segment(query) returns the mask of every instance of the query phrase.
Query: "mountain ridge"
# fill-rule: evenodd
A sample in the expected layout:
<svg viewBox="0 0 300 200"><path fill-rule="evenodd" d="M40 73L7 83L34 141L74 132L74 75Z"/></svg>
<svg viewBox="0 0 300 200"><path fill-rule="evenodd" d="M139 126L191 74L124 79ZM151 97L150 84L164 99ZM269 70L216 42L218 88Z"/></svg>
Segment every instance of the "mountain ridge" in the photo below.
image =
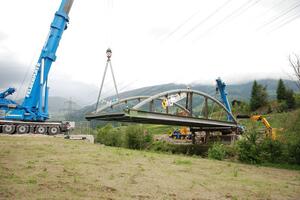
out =
<svg viewBox="0 0 300 200"><path fill-rule="evenodd" d="M196 84L181 84L170 83L166 84L163 84L145 87L131 90L123 92L119 94L120 99L127 98L127 97L145 95L150 96L164 91L176 89L183 89L189 87L195 90L198 90L207 93L212 96L215 96L216 90L214 85ZM251 93L253 81L247 81L249 82L238 84L231 84L227 85L226 89L228 96L229 101L236 100L245 101L249 101ZM274 79L263 79L261 80L257 80L258 83L263 85L267 87L267 91L270 99L276 99L276 92L278 80ZM91 104L93 105L88 105L77 111L72 113L72 118L76 121L80 120L84 120L84 114L95 110L95 104ZM299 91L297 87L296 82L291 80L283 80L287 88L289 88L295 91ZM108 97L104 99L108 101L116 99L116 95Z"/></svg>

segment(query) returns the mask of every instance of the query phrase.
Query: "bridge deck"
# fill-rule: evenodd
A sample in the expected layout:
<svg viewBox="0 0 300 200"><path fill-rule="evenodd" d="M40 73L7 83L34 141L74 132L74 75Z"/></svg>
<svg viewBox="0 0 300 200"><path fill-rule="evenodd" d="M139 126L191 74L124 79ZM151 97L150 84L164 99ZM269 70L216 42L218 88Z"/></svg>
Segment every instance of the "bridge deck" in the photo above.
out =
<svg viewBox="0 0 300 200"><path fill-rule="evenodd" d="M149 124L161 124L166 125L183 126L187 126L196 128L199 130L204 130L221 131L230 129L234 130L238 128L237 124L233 122L220 121L201 118L190 117L182 116L178 116L162 113L158 113L142 111L130 109L123 112L113 113L89 113L84 117L88 120L95 120L112 121L127 122L131 122Z"/></svg>

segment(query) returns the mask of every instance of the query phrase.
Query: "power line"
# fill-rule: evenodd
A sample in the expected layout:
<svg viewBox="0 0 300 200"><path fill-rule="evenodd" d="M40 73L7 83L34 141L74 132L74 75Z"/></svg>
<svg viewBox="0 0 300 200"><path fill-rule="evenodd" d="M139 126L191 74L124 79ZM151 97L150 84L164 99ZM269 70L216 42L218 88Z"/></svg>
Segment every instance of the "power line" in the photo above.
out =
<svg viewBox="0 0 300 200"><path fill-rule="evenodd" d="M291 18L278 26L271 30L270 33L271 33L289 24L299 18L300 18L300 14L298 12L297 14L292 16L292 18Z"/></svg>
<svg viewBox="0 0 300 200"><path fill-rule="evenodd" d="M300 7L300 4L298 4L294 6L285 11L279 15L272 19L266 23L265 23L256 30L260 30L275 22L276 21L289 13L295 9L299 7Z"/></svg>
<svg viewBox="0 0 300 200"><path fill-rule="evenodd" d="M231 0L227 0L226 2L219 7L206 17L197 24L185 34L180 38L182 39L184 38L194 31L200 26L206 22L214 16L221 10L231 2Z"/></svg>
<svg viewBox="0 0 300 200"><path fill-rule="evenodd" d="M258 4L261 0L256 0L256 1L249 5L246 5L248 6L242 9L244 10L240 11L237 15L234 16L236 17L232 18L232 20L238 17L246 12L251 8Z"/></svg>
<svg viewBox="0 0 300 200"><path fill-rule="evenodd" d="M247 8L248 4L249 4L254 1L253 0L249 0L243 4L238 8L236 9L232 12L226 16L221 20L217 23L208 29L203 33L202 33L200 37L207 34L208 33L215 29L222 24L238 13L240 12L240 10ZM261 0L256 0L258 1L254 2L254 5L260 1Z"/></svg>
<svg viewBox="0 0 300 200"><path fill-rule="evenodd" d="M162 41L164 41L171 37L171 36L179 30L193 18L201 11L199 9L198 11L194 13L188 18L179 25L165 37Z"/></svg>
<svg viewBox="0 0 300 200"><path fill-rule="evenodd" d="M274 9L278 6L282 4L282 3L286 3L286 0L280 0L280 1L272 5L269 9L258 16L259 17L263 17L264 16Z"/></svg>

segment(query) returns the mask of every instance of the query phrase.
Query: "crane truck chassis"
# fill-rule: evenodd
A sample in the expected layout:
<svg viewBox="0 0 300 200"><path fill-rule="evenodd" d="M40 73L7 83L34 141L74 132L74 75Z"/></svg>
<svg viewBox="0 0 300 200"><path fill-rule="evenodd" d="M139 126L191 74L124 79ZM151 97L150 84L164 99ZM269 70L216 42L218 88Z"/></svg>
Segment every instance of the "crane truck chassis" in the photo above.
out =
<svg viewBox="0 0 300 200"><path fill-rule="evenodd" d="M57 121L35 122L22 121L4 120L0 120L0 133L9 134L15 134L13 133L21 134L32 133L39 134L43 134L54 135L67 132L72 128L75 126L71 126L72 122L65 121L65 122L61 121Z"/></svg>
<svg viewBox="0 0 300 200"><path fill-rule="evenodd" d="M48 121L49 117L48 108L48 96L49 92L48 81L48 75L52 64L56 59L56 52L63 34L67 27L69 20L69 16L68 16L74 0L62 0L59 8L55 14L54 18L51 24L49 33L46 42L45 42L34 70L31 81L27 90L27 93L21 105L12 100L6 98L15 92L15 88L9 88L3 92L0 92L0 133L5 133L9 134L18 133L22 134L27 133L31 133L48 134L53 135L68 131L75 124L71 122L53 121Z"/></svg>

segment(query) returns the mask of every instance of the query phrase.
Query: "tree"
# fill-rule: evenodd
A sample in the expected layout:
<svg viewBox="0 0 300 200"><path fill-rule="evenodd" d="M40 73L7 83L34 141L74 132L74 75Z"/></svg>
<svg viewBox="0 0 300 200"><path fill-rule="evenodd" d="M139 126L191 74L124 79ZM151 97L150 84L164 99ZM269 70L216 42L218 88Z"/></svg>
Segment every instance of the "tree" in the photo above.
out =
<svg viewBox="0 0 300 200"><path fill-rule="evenodd" d="M256 79L253 84L252 89L250 103L250 107L251 111L254 111L261 107L266 106L268 103L268 95L265 87L257 83Z"/></svg>
<svg viewBox="0 0 300 200"><path fill-rule="evenodd" d="M286 91L286 96L285 98L288 109L292 109L295 108L296 104L296 103L293 90L290 90L290 89Z"/></svg>
<svg viewBox="0 0 300 200"><path fill-rule="evenodd" d="M297 85L300 90L300 59L299 55L294 54L293 59L291 55L289 57L289 61L292 68L296 77L297 81Z"/></svg>
<svg viewBox="0 0 300 200"><path fill-rule="evenodd" d="M250 103L250 108L252 111L257 109L259 106L259 102L257 97L258 89L258 85L256 81L256 79L253 84L252 89Z"/></svg>
<svg viewBox="0 0 300 200"><path fill-rule="evenodd" d="M286 99L286 88L283 81L281 80L283 79L279 79L277 90L276 93L277 91L277 99L278 101L282 101Z"/></svg>
<svg viewBox="0 0 300 200"><path fill-rule="evenodd" d="M291 109L295 108L296 104L296 102L293 90L289 89L286 88L282 80L280 79L278 83L277 92L277 98L278 102L282 103L282 106L284 106L284 109L282 110Z"/></svg>

